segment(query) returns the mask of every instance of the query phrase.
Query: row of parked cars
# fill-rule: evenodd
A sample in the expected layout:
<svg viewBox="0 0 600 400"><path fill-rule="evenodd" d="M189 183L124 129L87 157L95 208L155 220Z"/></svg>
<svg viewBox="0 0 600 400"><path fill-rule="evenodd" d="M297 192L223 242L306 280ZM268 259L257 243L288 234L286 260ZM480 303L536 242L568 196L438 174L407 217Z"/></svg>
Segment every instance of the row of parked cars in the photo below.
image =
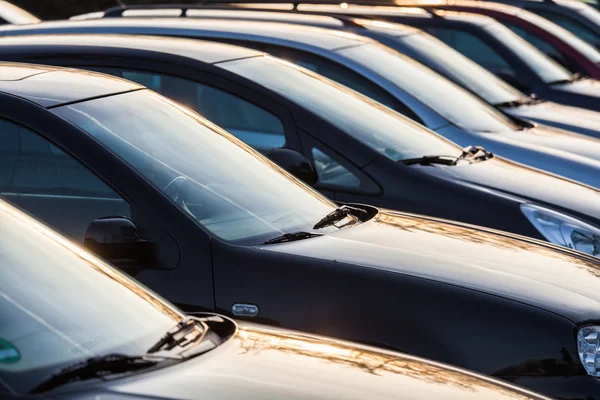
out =
<svg viewBox="0 0 600 400"><path fill-rule="evenodd" d="M431 399L600 399L600 81L600 12L575 1L505 0L504 4L479 1L397 1L393 4L260 3L122 7L60 21L8 24L0 29L0 397L83 398L150 398Z"/></svg>

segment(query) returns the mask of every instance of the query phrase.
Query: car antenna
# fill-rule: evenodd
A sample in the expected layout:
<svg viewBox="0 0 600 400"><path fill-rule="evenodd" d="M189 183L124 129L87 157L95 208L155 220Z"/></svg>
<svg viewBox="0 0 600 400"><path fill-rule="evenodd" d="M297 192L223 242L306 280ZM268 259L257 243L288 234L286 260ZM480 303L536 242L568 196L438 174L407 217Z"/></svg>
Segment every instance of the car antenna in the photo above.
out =
<svg viewBox="0 0 600 400"><path fill-rule="evenodd" d="M115 0L118 6L122 8L127 8L127 5L122 1L124 0Z"/></svg>

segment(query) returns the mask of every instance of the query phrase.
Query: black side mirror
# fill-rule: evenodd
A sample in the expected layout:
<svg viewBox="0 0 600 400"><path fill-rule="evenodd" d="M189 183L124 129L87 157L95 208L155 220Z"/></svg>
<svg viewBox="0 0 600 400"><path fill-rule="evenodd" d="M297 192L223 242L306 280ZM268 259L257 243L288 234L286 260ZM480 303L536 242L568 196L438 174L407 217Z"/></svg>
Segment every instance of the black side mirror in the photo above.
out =
<svg viewBox="0 0 600 400"><path fill-rule="evenodd" d="M318 176L310 162L304 155L295 150L284 148L275 148L266 153L266 156L275 163L304 182L310 185L315 185L318 180Z"/></svg>
<svg viewBox="0 0 600 400"><path fill-rule="evenodd" d="M85 236L84 245L85 247L110 263L118 267L138 267L151 268L158 267L159 261L158 252L158 248L155 243L149 240L141 238L137 228L131 220L121 216L112 216L100 218L95 220L89 225Z"/></svg>

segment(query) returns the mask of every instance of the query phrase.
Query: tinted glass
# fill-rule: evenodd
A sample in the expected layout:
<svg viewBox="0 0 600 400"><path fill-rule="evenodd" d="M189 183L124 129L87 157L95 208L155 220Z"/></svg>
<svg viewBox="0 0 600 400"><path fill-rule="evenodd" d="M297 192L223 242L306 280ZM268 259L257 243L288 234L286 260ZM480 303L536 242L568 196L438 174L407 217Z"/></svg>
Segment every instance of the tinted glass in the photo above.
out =
<svg viewBox="0 0 600 400"><path fill-rule="evenodd" d="M322 118L381 154L395 161L417 157L427 154L441 154L460 155L460 148L432 132L386 107L308 70L271 57L259 57L220 63L221 67L255 81L283 95Z"/></svg>
<svg viewBox="0 0 600 400"><path fill-rule="evenodd" d="M218 89L195 81L167 75L150 72L126 70L114 68L93 68L99 71L119 76L139 83L196 111L214 123L225 129L249 145L262 152L275 148L285 147L286 142L283 124L276 116L257 106L239 97Z"/></svg>
<svg viewBox="0 0 600 400"><path fill-rule="evenodd" d="M475 96L438 74L408 57L386 47L374 44L369 44L364 46L342 49L337 52L361 64L385 78L429 107L453 124L469 131L492 132L502 132L515 129L511 121L498 111Z"/></svg>
<svg viewBox="0 0 600 400"><path fill-rule="evenodd" d="M330 156L324 153L320 150L316 148L312 148L311 151L316 171L319 179L318 183L326 185L331 185L354 189L358 189L360 186L360 181L358 177L353 174L346 168Z"/></svg>
<svg viewBox="0 0 600 400"><path fill-rule="evenodd" d="M598 48L600 45L600 35L595 32L584 24L574 19L558 13L550 12L543 10L534 10L536 14L549 20ZM594 10L590 10L587 12L593 15L599 14ZM600 16L597 21L591 21L600 27Z"/></svg>
<svg viewBox="0 0 600 400"><path fill-rule="evenodd" d="M550 83L560 81L569 80L572 74L564 68L531 45L503 25L493 23L486 25L485 30L508 49L533 71L534 71L543 82Z"/></svg>
<svg viewBox="0 0 600 400"><path fill-rule="evenodd" d="M518 16L529 22L530 22L550 33L578 51L591 61L595 63L600 63L600 52L595 48L570 32L546 19L532 13L521 12Z"/></svg>
<svg viewBox="0 0 600 400"><path fill-rule="evenodd" d="M503 24L510 29L519 36L535 47L542 52L555 61L560 64L571 72L575 72L569 68L569 63L572 61L565 54L560 51L554 46L547 41L537 36L532 34L526 30L521 27L512 24L507 23Z"/></svg>
<svg viewBox="0 0 600 400"><path fill-rule="evenodd" d="M208 231L222 239L242 244L259 244L270 238L291 232L311 230L314 224L335 208L334 204L285 173L229 134L188 109L176 105L165 98L146 90L55 108L54 112L77 126L97 140L134 168Z"/></svg>
<svg viewBox="0 0 600 400"><path fill-rule="evenodd" d="M83 243L85 233L89 224L96 218L114 215L122 215L128 217L130 213L129 204L83 165L35 132L5 120L0 120L0 196L23 208L79 243Z"/></svg>
<svg viewBox="0 0 600 400"><path fill-rule="evenodd" d="M26 393L39 383L66 366L92 357L115 353L134 355L143 354L184 316L180 312L121 273L101 262L68 241L4 203L0 201L0 271L0 346L4 350L0 356L0 384L14 393Z"/></svg>
<svg viewBox="0 0 600 400"><path fill-rule="evenodd" d="M498 78L476 63L433 37L423 33L401 36L396 39L411 49L409 55L479 96L487 102L494 105L515 101L525 98L524 94Z"/></svg>

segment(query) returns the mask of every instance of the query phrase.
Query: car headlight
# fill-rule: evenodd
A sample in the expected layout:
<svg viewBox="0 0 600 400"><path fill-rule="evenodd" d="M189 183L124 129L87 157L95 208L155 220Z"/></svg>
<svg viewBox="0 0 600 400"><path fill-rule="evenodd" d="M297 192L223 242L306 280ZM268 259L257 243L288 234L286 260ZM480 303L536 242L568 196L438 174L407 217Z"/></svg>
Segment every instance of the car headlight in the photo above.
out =
<svg viewBox="0 0 600 400"><path fill-rule="evenodd" d="M587 223L559 212L539 206L530 204L521 204L521 209L523 213L534 226L549 242L567 247L595 256L600 256L600 229Z"/></svg>
<svg viewBox="0 0 600 400"><path fill-rule="evenodd" d="M585 326L578 331L578 352L581 361L588 374L596 377L600 377L600 326Z"/></svg>

